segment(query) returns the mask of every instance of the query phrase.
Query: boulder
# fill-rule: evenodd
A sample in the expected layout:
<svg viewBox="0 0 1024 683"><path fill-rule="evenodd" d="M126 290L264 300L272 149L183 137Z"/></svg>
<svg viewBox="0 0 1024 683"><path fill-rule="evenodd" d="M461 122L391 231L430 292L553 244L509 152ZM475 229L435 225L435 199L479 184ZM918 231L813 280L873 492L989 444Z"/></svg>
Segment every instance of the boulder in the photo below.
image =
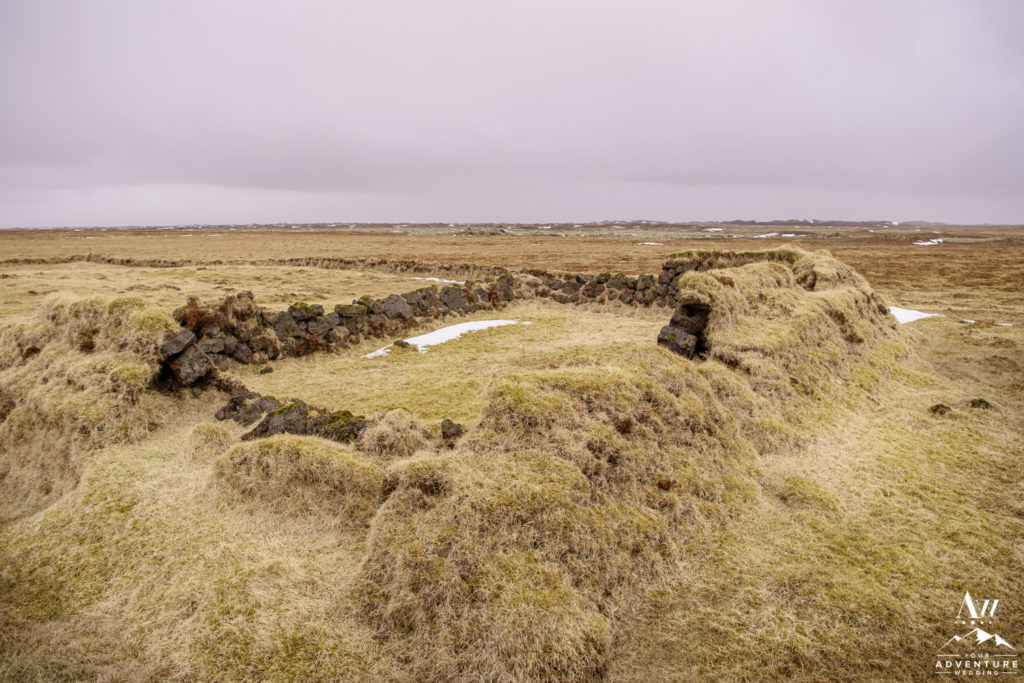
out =
<svg viewBox="0 0 1024 683"><path fill-rule="evenodd" d="M246 343L237 343L231 357L238 362L244 364L251 364L253 357L253 351Z"/></svg>
<svg viewBox="0 0 1024 683"><path fill-rule="evenodd" d="M463 435L465 431L464 427L460 424L456 423L446 417L441 424L441 432L442 438L446 441L452 441Z"/></svg>
<svg viewBox="0 0 1024 683"><path fill-rule="evenodd" d="M221 354L213 354L209 356L213 364L218 370L223 371L227 371L229 368L229 362L228 358Z"/></svg>
<svg viewBox="0 0 1024 683"><path fill-rule="evenodd" d="M317 304L311 305L301 302L297 302L288 307L288 312L296 322L302 322L323 315L324 309L322 305Z"/></svg>
<svg viewBox="0 0 1024 683"><path fill-rule="evenodd" d="M392 294L385 298L382 303L385 315L391 319L395 319L408 320L413 318L413 310L409 303L401 296L397 294Z"/></svg>
<svg viewBox="0 0 1024 683"><path fill-rule="evenodd" d="M275 410L281 407L281 403L272 397L258 396L255 400L236 409L235 413L229 416L237 423L244 426L248 426L260 420L264 413Z"/></svg>
<svg viewBox="0 0 1024 683"><path fill-rule="evenodd" d="M344 410L322 415L314 416L309 422L309 433L342 443L353 442L367 425L367 420L362 416L355 416L349 411Z"/></svg>
<svg viewBox="0 0 1024 683"><path fill-rule="evenodd" d="M468 309L468 298L463 290L452 286L446 286L441 290L440 297L441 302L448 308L454 311L460 312Z"/></svg>
<svg viewBox="0 0 1024 683"><path fill-rule="evenodd" d="M271 325L275 333L280 340L284 341L291 337L296 337L301 336L302 332L292 315L286 311L282 311L275 315L272 320Z"/></svg>
<svg viewBox="0 0 1024 683"><path fill-rule="evenodd" d="M215 368L208 356L200 351L194 346L189 346L173 360L170 363L170 367L176 380L181 384L187 386L193 384L204 377Z"/></svg>
<svg viewBox="0 0 1024 683"><path fill-rule="evenodd" d="M247 391L243 391L231 396L227 404L223 406L216 412L215 416L217 420L222 420L234 417L238 414L238 411L254 398L259 398L259 395L254 392Z"/></svg>
<svg viewBox="0 0 1024 683"><path fill-rule="evenodd" d="M171 337L162 344L159 350L159 355L162 360L166 360L182 352L191 344L195 341L196 337L192 331L186 329Z"/></svg>
<svg viewBox="0 0 1024 683"><path fill-rule="evenodd" d="M573 279L565 282L561 287L562 292L567 295L571 295L579 291L582 285L579 281Z"/></svg>
<svg viewBox="0 0 1024 683"><path fill-rule="evenodd" d="M696 355L698 342L698 338L694 335L687 332L681 328L668 325L663 327L659 333L657 340L658 344L665 347L674 352L688 358L692 358Z"/></svg>
<svg viewBox="0 0 1024 683"><path fill-rule="evenodd" d="M240 436L242 440L251 440L284 433L300 435L308 434L309 416L309 407L301 401L293 401L269 413L251 430Z"/></svg>
<svg viewBox="0 0 1024 683"><path fill-rule="evenodd" d="M709 307L699 304L686 304L678 308L672 317L669 324L671 326L680 328L689 333L694 335L698 335L702 334L706 326L709 313Z"/></svg>
<svg viewBox="0 0 1024 683"><path fill-rule="evenodd" d="M322 339L333 326L330 319L325 316L321 316L309 320L307 324L307 331L314 336ZM331 315L336 316L336 314Z"/></svg>

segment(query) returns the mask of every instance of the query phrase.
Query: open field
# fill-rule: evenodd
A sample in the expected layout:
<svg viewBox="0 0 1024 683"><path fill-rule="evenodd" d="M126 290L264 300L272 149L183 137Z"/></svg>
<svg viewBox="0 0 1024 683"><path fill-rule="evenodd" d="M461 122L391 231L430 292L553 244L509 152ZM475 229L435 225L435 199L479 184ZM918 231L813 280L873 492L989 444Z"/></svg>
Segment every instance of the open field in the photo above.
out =
<svg viewBox="0 0 1024 683"><path fill-rule="evenodd" d="M719 233L624 223L625 238L612 226L448 235L445 226L355 231L0 231L0 520L0 677L9 680L691 680L920 680L931 677L938 648L961 628L952 623L964 592L1001 601L994 630L1020 650L1024 631L1024 229L1008 228L906 227L731 226ZM425 352L399 348L383 358L361 358L391 340L365 339L341 351L275 360L270 374L233 362L228 373L258 393L366 415L372 423L353 444L290 434L238 442L246 427L212 417L229 396L212 388L198 395L151 386L158 362L152 344L175 326L167 316L192 294L211 304L232 291L252 290L257 303L275 312L293 301L343 305L360 296L405 292L429 284L414 277L477 278L475 266L657 275L666 255L686 249L766 249L794 243L805 250L824 249L863 275L867 284L826 257L805 257L821 274L817 291L797 285L794 265L761 262L688 274L678 285L712 306L706 358L684 359L653 343L671 309L527 299L457 320L515 319L532 323L473 332ZM868 285L887 302L943 315L900 326L870 305ZM335 269L300 263L311 257L375 260ZM439 433L444 417L468 428L453 448ZM75 305L70 298L116 299L129 295L140 303ZM773 230L806 238L753 238ZM418 270L377 260L422 262ZM109 262L70 260L90 253Z"/></svg>

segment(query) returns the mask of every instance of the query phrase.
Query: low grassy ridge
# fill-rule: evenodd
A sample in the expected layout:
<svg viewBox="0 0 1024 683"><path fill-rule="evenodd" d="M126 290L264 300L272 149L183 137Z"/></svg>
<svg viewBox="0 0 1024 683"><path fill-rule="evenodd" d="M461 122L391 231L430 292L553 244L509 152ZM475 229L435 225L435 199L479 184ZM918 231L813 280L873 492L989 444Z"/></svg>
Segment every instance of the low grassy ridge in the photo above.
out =
<svg viewBox="0 0 1024 683"><path fill-rule="evenodd" d="M1021 380L1024 341L1018 327L966 328L951 317L919 321L919 331L895 326L857 273L826 256L796 253L724 264L711 262L679 282L688 297L710 307L707 358L690 361L652 345L667 313L526 303L500 313L534 323L475 332L424 353L397 350L385 358L359 358L377 345L277 363L271 375L243 374L256 391L372 414L371 424L353 445L287 435L237 444L241 426L207 423L223 397L157 397L160 419L121 444L87 443L77 457L77 484L10 515L0 530L0 671L8 679L359 680L687 680L710 674L733 680L926 678L964 588L1004 600L1007 639L1024 632L1020 594L1024 516ZM106 340L87 353L39 322L33 333L52 340L38 355L50 364L77 363L89 353L142 353ZM13 398L23 411L46 402L44 392L11 354L5 372L26 378ZM451 450L436 437L434 423L446 416L462 419L471 429ZM101 329L123 329L124 312L92 306ZM27 328L4 332L4 349L22 348ZM937 401L953 408L946 416L928 412Z"/></svg>

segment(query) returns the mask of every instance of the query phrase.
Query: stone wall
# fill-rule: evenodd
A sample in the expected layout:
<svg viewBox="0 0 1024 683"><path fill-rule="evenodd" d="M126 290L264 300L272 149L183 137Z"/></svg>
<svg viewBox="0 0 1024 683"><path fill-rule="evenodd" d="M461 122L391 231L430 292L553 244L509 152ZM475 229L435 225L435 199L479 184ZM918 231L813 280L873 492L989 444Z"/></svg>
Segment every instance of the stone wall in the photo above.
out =
<svg viewBox="0 0 1024 683"><path fill-rule="evenodd" d="M283 311L267 312L257 306L250 291L232 295L216 306L205 306L193 297L173 314L184 329L166 341L159 351L164 365L164 379L185 387L202 383L229 367L231 360L244 364L263 364L284 356L301 356L320 351L346 348L368 338L392 339L421 324L477 311L499 309L517 299L540 297L564 304L587 303L674 307L679 305L676 285L680 275L695 266L681 262L667 262L659 275L631 276L622 274L558 273L525 269L516 274L503 272L496 277L457 284L428 286L401 294L393 294L383 298L362 297L348 304L337 304L331 311L318 304L295 303Z"/></svg>
<svg viewBox="0 0 1024 683"><path fill-rule="evenodd" d="M232 295L216 306L204 306L194 297L173 313L184 329L163 343L160 349L164 379L183 386L200 384L228 368L231 360L244 364L262 364L284 356L303 356L313 352L344 348L368 338L393 338L422 323L481 310L499 309L524 295L515 276L505 273L487 281L468 281L462 285L428 286L402 294L393 294L381 299L363 297L348 304L339 304L329 311L319 304L296 303L281 311L270 313L257 306L250 291Z"/></svg>
<svg viewBox="0 0 1024 683"><path fill-rule="evenodd" d="M672 307L678 305L677 288L678 280L682 273L696 268L695 264L682 261L669 261L664 264L658 276L648 274L635 276L608 273L594 274L581 273L575 274L557 274L538 271L528 271L534 278L525 282L526 286L531 287L537 296L546 297L561 303L580 303L591 302L600 303L617 302L627 305Z"/></svg>

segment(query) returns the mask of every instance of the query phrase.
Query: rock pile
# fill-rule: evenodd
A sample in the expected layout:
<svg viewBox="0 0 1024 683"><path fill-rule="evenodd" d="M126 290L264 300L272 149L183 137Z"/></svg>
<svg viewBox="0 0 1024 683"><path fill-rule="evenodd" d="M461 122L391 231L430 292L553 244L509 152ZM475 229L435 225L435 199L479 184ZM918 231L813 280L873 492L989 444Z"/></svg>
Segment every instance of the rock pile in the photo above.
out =
<svg viewBox="0 0 1024 683"><path fill-rule="evenodd" d="M255 425L251 430L242 435L241 439L245 441L280 434L308 435L321 437L343 443L353 442L367 425L366 417L357 416L346 410L330 412L324 409L312 407L298 399L292 399L283 404L274 397L261 395L254 392L244 392L231 397L226 405L217 411L215 417L219 420L231 419L244 426Z"/></svg>
<svg viewBox="0 0 1024 683"><path fill-rule="evenodd" d="M657 343L680 355L690 358L700 355L706 350L703 335L710 312L710 307L704 304L693 301L688 301L677 308L669 323L661 329L657 338Z"/></svg>

